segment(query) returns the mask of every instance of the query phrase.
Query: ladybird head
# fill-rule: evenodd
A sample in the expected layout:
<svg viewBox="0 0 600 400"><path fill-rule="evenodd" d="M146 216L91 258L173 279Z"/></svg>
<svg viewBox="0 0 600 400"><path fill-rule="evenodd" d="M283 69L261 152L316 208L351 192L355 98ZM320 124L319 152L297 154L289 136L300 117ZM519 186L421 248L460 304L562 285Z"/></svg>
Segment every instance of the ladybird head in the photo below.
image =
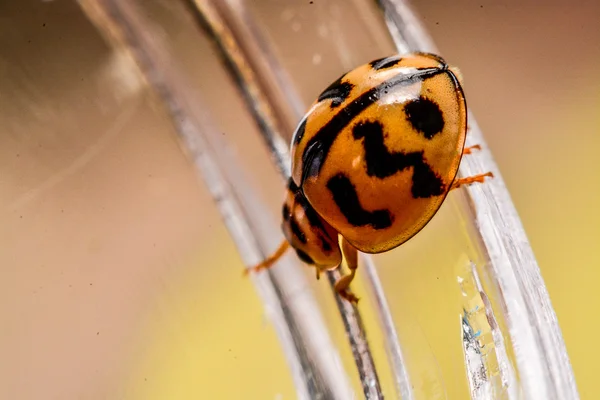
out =
<svg viewBox="0 0 600 400"><path fill-rule="evenodd" d="M290 179L285 201L283 207L283 218L282 229L285 236L298 255L300 259L308 264L312 264L321 269L328 269L338 266L342 259L341 253L337 239L338 235L337 231L321 218L309 203L292 179Z"/></svg>

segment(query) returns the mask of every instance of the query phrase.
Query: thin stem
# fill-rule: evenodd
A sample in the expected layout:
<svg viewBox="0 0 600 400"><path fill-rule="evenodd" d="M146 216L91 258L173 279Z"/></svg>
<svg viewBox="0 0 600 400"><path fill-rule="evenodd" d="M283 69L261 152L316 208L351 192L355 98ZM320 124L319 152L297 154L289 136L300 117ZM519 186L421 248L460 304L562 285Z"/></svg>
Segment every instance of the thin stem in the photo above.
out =
<svg viewBox="0 0 600 400"><path fill-rule="evenodd" d="M240 190L246 204L257 205L256 196L244 186L244 179L235 176L238 169L233 159L223 156L224 146L214 139L220 136L204 110L201 100L185 101L189 92L164 51L160 47L151 24L141 14L131 2L121 2L117 0L83 0L79 2L90 19L114 46L125 49L130 55L149 85L156 92L168 111L180 138L196 167L203 176L227 227L246 265L251 265L266 257L265 240L255 228L255 218L274 232L276 224L269 224L269 214L259 207L254 207L250 213L240 205ZM306 284L296 266L283 261L279 267L284 269L288 279L278 279L273 273L259 274L252 277L278 335L292 372L299 398L306 399L326 398L345 399L352 397L351 389L316 303L308 290L296 290ZM236 180L237 193L229 183L232 177Z"/></svg>
<svg viewBox="0 0 600 400"><path fill-rule="evenodd" d="M402 351L399 338L385 294L380 280L377 274L376 267L371 256L367 254L362 254L363 264L365 273L366 281L370 289L375 307L377 311L385 340L386 349L394 376L397 391L403 400L413 400L415 396L410 380L406 361Z"/></svg>
<svg viewBox="0 0 600 400"><path fill-rule="evenodd" d="M535 258L515 208L496 165L487 147L482 133L473 116L469 112L469 124L471 129L467 138L467 145L481 145L483 149L462 161L459 173L463 177L489 171L493 172L495 178L484 185L473 185L462 189L471 205L482 243L489 258L489 269L499 289L499 293L504 306L524 392L526 398L536 398L570 400L579 398L572 370L559 326ZM378 0L399 51L414 50L438 53L437 49L418 18L405 0Z"/></svg>
<svg viewBox="0 0 600 400"><path fill-rule="evenodd" d="M289 178L289 155L276 145L281 141L281 126L295 126L281 121L286 118L285 112L277 107L278 102L274 100L274 90L266 88L260 83L266 81L260 76L282 76L280 68L276 67L264 41L259 45L247 38L256 38L257 34L244 12L244 6L239 3L234 7L229 7L223 2L214 2L198 0L187 0L199 23L213 39L227 68L234 77L254 114L266 143L285 181ZM350 344L366 399L383 399L378 376L368 343L360 314L357 308L344 300L336 293L336 300ZM230 27L244 28L254 33L241 40ZM328 279L332 288L340 275L339 271L327 271ZM287 99L286 104L298 103L289 89L283 95ZM271 61L263 63L262 68L269 70L268 72L257 67L257 63L250 60L261 57ZM289 84L283 82L280 87L289 88ZM236 23L225 24L227 20L235 20ZM248 46L252 49L251 58ZM296 120L301 119L298 114Z"/></svg>
<svg viewBox="0 0 600 400"><path fill-rule="evenodd" d="M490 301L485 292L478 272L475 263L471 263L471 267L472 275L477 289L480 294L486 316L491 332L494 344L494 349L498 363L498 367L502 382L502 386L506 388L510 399L514 399L518 398L515 372L511 364L507 353L505 341L497 321Z"/></svg>
<svg viewBox="0 0 600 400"><path fill-rule="evenodd" d="M223 5L219 3L214 4L207 0L184 0L185 4L191 12L197 23L214 43L224 65L234 79L249 108L259 128L261 134L268 148L272 150L270 153L276 166L284 177L290 177L290 169L288 145L283 139L281 132L293 129L293 126L285 125L280 109L274 104L278 103L268 101L268 94L260 83L259 75L255 73L256 66L250 63L250 59L232 32L231 27L223 17L223 13L219 11Z"/></svg>
<svg viewBox="0 0 600 400"><path fill-rule="evenodd" d="M355 304L351 303L339 296L334 288L335 284L342 276L339 270L327 271L327 278L333 290L338 308L343 317L343 322L350 344L356 365L359 372L364 394L367 399L381 399L383 398L373 358L365 335L365 331L361 316L357 309Z"/></svg>

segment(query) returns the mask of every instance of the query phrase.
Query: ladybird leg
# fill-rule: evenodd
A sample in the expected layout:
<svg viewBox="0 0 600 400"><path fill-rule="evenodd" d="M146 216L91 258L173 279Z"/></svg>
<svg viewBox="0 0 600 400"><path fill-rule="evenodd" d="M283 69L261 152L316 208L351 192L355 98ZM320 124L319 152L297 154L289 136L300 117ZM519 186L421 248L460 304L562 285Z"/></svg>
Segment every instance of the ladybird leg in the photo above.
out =
<svg viewBox="0 0 600 400"><path fill-rule="evenodd" d="M475 175L474 176L456 179L452 184L450 188L450 190L452 190L460 187L461 186L470 184L475 183L483 183L485 178L488 177L493 178L493 173L491 172L487 172L487 173Z"/></svg>
<svg viewBox="0 0 600 400"><path fill-rule="evenodd" d="M357 303L359 299L349 291L349 286L355 276L356 270L358 266L358 250L353 246L344 238L342 238L342 252L345 260L350 271L349 275L342 276L335 284L335 290L340 296L352 303Z"/></svg>
<svg viewBox="0 0 600 400"><path fill-rule="evenodd" d="M473 150L481 150L481 147L478 143L477 145L469 146L470 147L465 147L463 151L463 155L473 154Z"/></svg>
<svg viewBox="0 0 600 400"><path fill-rule="evenodd" d="M252 272L258 272L262 270L270 268L274 263L282 257L289 247L289 242L285 239L279 246L273 254L268 257L263 261L259 264L249 268L245 269L243 274L247 275Z"/></svg>

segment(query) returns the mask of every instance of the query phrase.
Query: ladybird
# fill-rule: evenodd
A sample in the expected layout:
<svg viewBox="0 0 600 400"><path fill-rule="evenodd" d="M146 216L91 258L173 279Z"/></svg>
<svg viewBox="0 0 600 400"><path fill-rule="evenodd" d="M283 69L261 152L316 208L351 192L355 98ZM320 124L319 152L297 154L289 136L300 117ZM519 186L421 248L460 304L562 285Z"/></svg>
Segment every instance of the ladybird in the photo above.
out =
<svg viewBox="0 0 600 400"><path fill-rule="evenodd" d="M343 75L323 91L298 125L291 142L292 167L282 211L282 229L286 239L272 256L250 270L256 271L270 267L291 245L301 260L316 267L317 279L321 271L338 268L344 257L350 272L335 283L336 292L353 303L359 300L348 290L357 268L357 251L368 253L382 253L398 247L419 232L437 212L450 190L494 176L490 172L457 180L458 169L463 154L468 154L479 146L464 148L467 131L467 109L459 72L437 55L426 53L413 53L382 58L361 66Z"/></svg>

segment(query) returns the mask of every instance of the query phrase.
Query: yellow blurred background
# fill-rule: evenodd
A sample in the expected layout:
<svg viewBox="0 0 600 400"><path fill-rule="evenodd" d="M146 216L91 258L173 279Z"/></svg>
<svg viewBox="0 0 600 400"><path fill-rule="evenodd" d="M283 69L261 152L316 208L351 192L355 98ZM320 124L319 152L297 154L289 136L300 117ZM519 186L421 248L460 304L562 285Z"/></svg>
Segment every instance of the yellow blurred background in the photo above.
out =
<svg viewBox="0 0 600 400"><path fill-rule="evenodd" d="M132 72L126 56L112 50L74 2L0 0L0 393L2 399L288 399L296 397L286 361L252 284L240 277L241 261L208 193L179 146L166 113ZM600 240L600 160L600 3L596 1L460 1L413 1L445 59L459 66L465 78L467 98L500 168L534 250L562 329L582 399L600 398L593 366L600 353L592 342L600 325L595 316L600 306L600 255L597 244ZM204 53L189 48L209 49L208 44L178 21L178 7L167 1L152 1L148 7L149 18L161 22L163 38L179 56L190 53L185 66L197 91L211 94L211 109L247 166L255 156L265 160L255 164L251 179L270 210L278 216L282 184L256 137L239 131L239 127L253 124L231 86L220 90L227 77L216 62L202 64ZM446 350L446 338L436 338L436 321L447 319L454 324L457 314L440 312L427 321L422 316L436 311L448 296L437 269L391 269L399 261L420 262L421 245L454 232L445 224L455 222L447 210L411 245L382 257L382 280L405 282L414 292L390 293L390 301L401 309L403 321L425 332L442 371L448 371L462 362L461 349ZM302 23L314 12L333 30L343 11L338 1L292 1L294 12L280 13L282 1L255 1L254 8L265 13L264 19L282 27L280 40L296 43L309 40L310 28ZM344 71L326 55L282 53L294 74L303 74L302 98L309 102L326 83ZM311 284L331 321L337 318L325 282ZM449 399L465 399L466 387L447 378L443 392ZM339 324L332 325L346 368L353 375L349 353ZM377 332L371 332L378 361L385 356ZM386 48L383 44L359 54L373 58ZM301 57L310 58L311 70L302 70ZM384 389L390 393L392 384L383 371ZM366 46L369 40L358 38L355 46ZM350 58L348 64L370 61Z"/></svg>

